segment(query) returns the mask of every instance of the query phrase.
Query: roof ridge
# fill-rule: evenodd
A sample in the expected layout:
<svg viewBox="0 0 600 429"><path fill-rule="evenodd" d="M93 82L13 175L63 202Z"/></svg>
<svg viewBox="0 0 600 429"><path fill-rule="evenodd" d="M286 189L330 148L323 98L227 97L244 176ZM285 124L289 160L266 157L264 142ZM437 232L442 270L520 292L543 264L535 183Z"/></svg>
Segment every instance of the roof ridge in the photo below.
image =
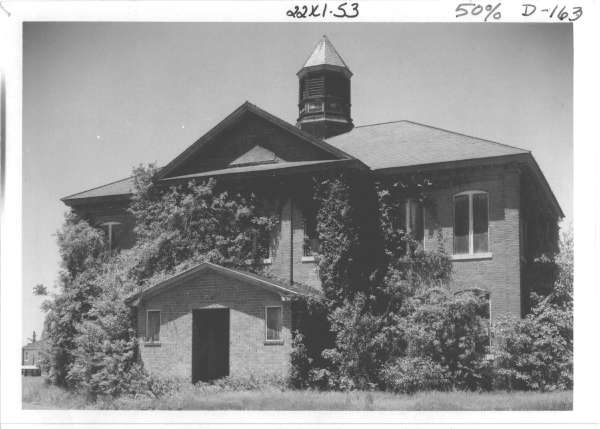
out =
<svg viewBox="0 0 600 429"><path fill-rule="evenodd" d="M520 147L514 146L484 138L478 137L471 135L435 126L414 121L408 120L403 120L406 122L426 127L437 130L446 132L465 137L471 138L506 147L523 151L531 154L531 151L524 149Z"/></svg>
<svg viewBox="0 0 600 429"><path fill-rule="evenodd" d="M353 128L361 128L374 126L390 124L395 123L406 122L410 122L412 121L404 120L393 120L395 121L390 121L375 123L362 125L358 125Z"/></svg>
<svg viewBox="0 0 600 429"><path fill-rule="evenodd" d="M403 122L421 126L441 131L450 133L461 136L479 140L498 145L510 148L519 150L530 153L532 151L515 146L502 143L492 140L467 134L423 123L405 119L399 120L370 124L356 126L353 128L363 128L373 126L384 125Z"/></svg>

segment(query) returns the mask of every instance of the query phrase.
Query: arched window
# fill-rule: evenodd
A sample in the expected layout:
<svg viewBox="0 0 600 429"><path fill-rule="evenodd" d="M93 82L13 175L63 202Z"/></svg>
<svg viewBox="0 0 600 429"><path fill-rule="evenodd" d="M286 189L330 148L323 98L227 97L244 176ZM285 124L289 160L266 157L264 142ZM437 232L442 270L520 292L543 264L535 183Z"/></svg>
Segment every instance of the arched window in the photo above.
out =
<svg viewBox="0 0 600 429"><path fill-rule="evenodd" d="M454 195L454 254L477 254L489 252L488 226L489 222L489 200L487 192L479 191L468 191Z"/></svg>

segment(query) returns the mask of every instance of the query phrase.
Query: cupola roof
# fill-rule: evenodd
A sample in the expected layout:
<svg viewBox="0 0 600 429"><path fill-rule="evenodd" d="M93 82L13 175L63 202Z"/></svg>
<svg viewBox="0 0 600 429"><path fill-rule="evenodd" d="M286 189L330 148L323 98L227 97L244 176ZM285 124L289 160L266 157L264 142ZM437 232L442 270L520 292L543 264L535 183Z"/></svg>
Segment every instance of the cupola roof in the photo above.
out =
<svg viewBox="0 0 600 429"><path fill-rule="evenodd" d="M314 49L304 64L302 68L298 73L299 74L306 69L320 67L329 67L343 69L347 74L352 75L351 71L326 35L324 35L316 44Z"/></svg>

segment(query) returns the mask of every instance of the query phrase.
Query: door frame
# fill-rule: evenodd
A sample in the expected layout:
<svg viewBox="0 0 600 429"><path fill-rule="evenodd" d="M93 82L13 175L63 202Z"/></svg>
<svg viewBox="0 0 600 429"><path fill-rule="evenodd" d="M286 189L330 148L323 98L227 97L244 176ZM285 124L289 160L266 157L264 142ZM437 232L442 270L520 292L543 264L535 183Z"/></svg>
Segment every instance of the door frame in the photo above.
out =
<svg viewBox="0 0 600 429"><path fill-rule="evenodd" d="M197 343L198 339L198 329L197 325L199 316L201 314L218 313L216 312L226 313L226 326L224 342L226 346L225 350L227 363L226 368L226 373L222 376L228 376L230 372L230 343L231 309L228 307L214 307L210 308L198 308L192 310L192 327L191 331L192 335L191 354L191 379L192 383L200 381L199 374L200 370L197 365L196 361L197 359L198 347Z"/></svg>

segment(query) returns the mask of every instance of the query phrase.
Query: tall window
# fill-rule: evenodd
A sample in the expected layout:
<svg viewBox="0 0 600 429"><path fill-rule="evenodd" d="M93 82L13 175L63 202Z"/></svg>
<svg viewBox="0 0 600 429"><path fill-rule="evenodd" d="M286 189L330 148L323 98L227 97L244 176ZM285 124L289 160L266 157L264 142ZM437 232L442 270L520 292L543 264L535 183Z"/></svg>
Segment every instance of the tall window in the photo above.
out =
<svg viewBox="0 0 600 429"><path fill-rule="evenodd" d="M156 343L160 342L160 310L147 310L146 331L146 342L152 343Z"/></svg>
<svg viewBox="0 0 600 429"><path fill-rule="evenodd" d="M320 246L318 238L316 223L316 216L309 214L305 214L303 222L304 235L303 256L308 257L313 255L313 253L318 253L320 250Z"/></svg>
<svg viewBox="0 0 600 429"><path fill-rule="evenodd" d="M488 235L488 194L480 191L469 191L458 194L454 197L454 254L471 254L484 253L489 251Z"/></svg>
<svg viewBox="0 0 600 429"><path fill-rule="evenodd" d="M119 247L119 242L121 226L120 222L111 221L109 222L105 222L100 225L104 231L107 237L108 241L108 247L111 252Z"/></svg>
<svg viewBox="0 0 600 429"><path fill-rule="evenodd" d="M252 235L252 243L253 249L252 249L254 256L260 260L267 261L271 258L271 239L268 233L263 233L261 234L257 232Z"/></svg>
<svg viewBox="0 0 600 429"><path fill-rule="evenodd" d="M423 207L421 203L415 200L409 199L402 203L392 219L392 226L396 229L402 230L408 234L411 234L414 239L418 241L422 241L424 234L424 221L423 223L424 214Z"/></svg>
<svg viewBox="0 0 600 429"><path fill-rule="evenodd" d="M266 307L266 341L281 341L282 317L282 307Z"/></svg>

